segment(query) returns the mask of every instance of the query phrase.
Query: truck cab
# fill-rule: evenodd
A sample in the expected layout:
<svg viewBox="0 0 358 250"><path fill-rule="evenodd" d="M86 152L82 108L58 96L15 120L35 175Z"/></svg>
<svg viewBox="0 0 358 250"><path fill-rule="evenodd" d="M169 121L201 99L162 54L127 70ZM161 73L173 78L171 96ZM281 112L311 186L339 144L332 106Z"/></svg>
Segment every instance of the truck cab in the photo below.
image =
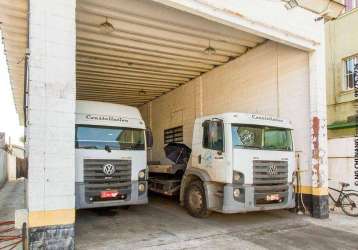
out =
<svg viewBox="0 0 358 250"><path fill-rule="evenodd" d="M90 101L77 101L76 108L75 145L76 188L75 193L77 209L88 208L118 206L124 206L148 203L147 192L147 148L145 128L145 124L137 108L123 105Z"/></svg>
<svg viewBox="0 0 358 250"><path fill-rule="evenodd" d="M293 176L295 168L295 159L292 135L292 124L287 120L263 115L240 113L225 113L211 116L202 117L195 120L193 136L191 157L182 181L180 195L181 202L187 209L190 214L196 217L206 217L213 211L225 213L237 213L253 211L291 208L295 206L293 181Z"/></svg>

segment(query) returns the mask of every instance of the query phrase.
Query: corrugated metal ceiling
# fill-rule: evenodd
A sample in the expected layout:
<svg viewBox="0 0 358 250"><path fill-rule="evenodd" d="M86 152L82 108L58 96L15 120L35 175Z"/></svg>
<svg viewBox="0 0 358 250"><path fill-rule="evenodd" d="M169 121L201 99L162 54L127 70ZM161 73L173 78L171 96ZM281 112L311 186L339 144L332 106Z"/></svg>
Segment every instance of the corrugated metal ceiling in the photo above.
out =
<svg viewBox="0 0 358 250"><path fill-rule="evenodd" d="M77 5L77 99L105 101L138 106L174 89L200 75L243 54L249 49L264 41L264 39L208 20L145 0L124 0L120 1L110 0L101 1L91 0L78 0ZM107 20L113 25L114 31L110 33L104 33L99 26ZM215 52L211 55L204 52L207 47L214 48Z"/></svg>
<svg viewBox="0 0 358 250"><path fill-rule="evenodd" d="M16 109L19 115L21 124L23 120L24 82L24 61L27 45L27 35L28 31L27 20L27 0L0 0L0 27L5 48L10 77Z"/></svg>

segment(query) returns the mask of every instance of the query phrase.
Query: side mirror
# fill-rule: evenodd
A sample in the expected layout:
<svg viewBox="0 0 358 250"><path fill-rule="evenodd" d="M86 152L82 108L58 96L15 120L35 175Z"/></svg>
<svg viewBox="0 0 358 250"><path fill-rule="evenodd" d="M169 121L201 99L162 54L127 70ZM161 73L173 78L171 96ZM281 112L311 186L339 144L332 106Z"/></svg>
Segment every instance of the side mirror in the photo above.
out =
<svg viewBox="0 0 358 250"><path fill-rule="evenodd" d="M148 128L148 130L147 128L145 132L146 136L146 143L148 148L152 148L153 144L153 137L151 129Z"/></svg>
<svg viewBox="0 0 358 250"><path fill-rule="evenodd" d="M109 145L105 145L105 148L104 149L108 152L110 153L111 151L111 149Z"/></svg>
<svg viewBox="0 0 358 250"><path fill-rule="evenodd" d="M210 123L210 121L209 120L205 120L202 124L202 127L206 128L209 127Z"/></svg>

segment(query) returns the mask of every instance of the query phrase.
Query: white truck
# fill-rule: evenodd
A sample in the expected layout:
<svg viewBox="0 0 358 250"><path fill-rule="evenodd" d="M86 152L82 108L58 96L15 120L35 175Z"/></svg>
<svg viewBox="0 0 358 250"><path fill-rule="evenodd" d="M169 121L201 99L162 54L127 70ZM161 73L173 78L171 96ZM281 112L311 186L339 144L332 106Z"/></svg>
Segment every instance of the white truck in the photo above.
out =
<svg viewBox="0 0 358 250"><path fill-rule="evenodd" d="M295 172L295 159L292 135L292 126L290 122L283 119L262 115L239 113L224 113L221 114L203 117L196 119L194 125L191 156L180 183L180 201L192 216L199 217L206 217L213 211L225 213L237 213L253 211L291 208L295 207L295 197L293 183L293 176ZM159 183L162 187L169 186L171 190L175 190L173 186L163 184L163 178L153 180L150 186L154 186L158 191ZM175 164L163 168L165 173L169 173ZM148 167L155 171L158 176L158 165ZM169 178L170 183L173 183L173 178ZM160 193L169 192L165 190Z"/></svg>
<svg viewBox="0 0 358 250"><path fill-rule="evenodd" d="M76 186L76 209L115 206L126 206L138 204L145 204L148 202L147 193L147 146L145 129L146 128L139 111L133 107L108 103L88 101L77 101L76 108L75 146Z"/></svg>

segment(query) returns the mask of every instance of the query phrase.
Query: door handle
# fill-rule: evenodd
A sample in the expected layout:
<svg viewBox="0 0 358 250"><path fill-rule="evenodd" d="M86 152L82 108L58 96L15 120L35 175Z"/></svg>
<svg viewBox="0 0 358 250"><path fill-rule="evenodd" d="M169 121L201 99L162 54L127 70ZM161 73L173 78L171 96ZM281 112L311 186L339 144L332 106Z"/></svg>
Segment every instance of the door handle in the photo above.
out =
<svg viewBox="0 0 358 250"><path fill-rule="evenodd" d="M201 155L198 155L198 163L201 164L201 157L202 159Z"/></svg>

